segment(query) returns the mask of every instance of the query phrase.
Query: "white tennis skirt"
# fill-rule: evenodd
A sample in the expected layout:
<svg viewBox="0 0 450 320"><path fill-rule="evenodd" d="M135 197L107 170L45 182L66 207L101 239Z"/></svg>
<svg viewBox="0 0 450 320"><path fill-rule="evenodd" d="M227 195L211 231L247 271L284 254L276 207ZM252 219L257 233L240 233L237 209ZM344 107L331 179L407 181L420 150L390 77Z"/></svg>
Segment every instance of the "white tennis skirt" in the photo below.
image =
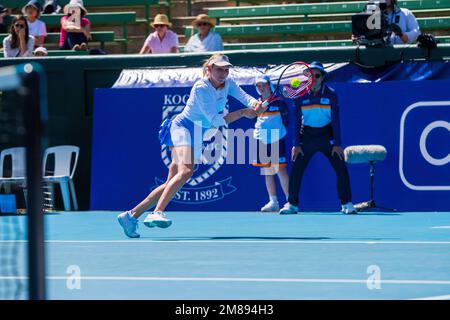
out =
<svg viewBox="0 0 450 320"><path fill-rule="evenodd" d="M194 150L194 159L197 163L201 158L203 147L203 136L207 129L178 114L172 119L168 119L164 120L160 127L159 134L160 143L169 147L186 146L191 146Z"/></svg>

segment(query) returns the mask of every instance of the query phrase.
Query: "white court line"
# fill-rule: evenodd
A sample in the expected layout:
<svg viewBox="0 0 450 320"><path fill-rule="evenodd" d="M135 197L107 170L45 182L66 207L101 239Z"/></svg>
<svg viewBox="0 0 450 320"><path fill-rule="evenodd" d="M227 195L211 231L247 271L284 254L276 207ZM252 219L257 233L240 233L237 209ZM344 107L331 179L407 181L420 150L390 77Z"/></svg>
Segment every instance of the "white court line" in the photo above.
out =
<svg viewBox="0 0 450 320"><path fill-rule="evenodd" d="M450 226L434 226L436 227L432 227L429 229L450 229Z"/></svg>
<svg viewBox="0 0 450 320"><path fill-rule="evenodd" d="M450 300L450 295L443 295L441 296L428 297L412 299L410 300Z"/></svg>
<svg viewBox="0 0 450 320"><path fill-rule="evenodd" d="M315 240L47 240L46 243L73 243L77 244L88 243L116 244L127 243L137 244L150 243L170 243L174 244L187 243L211 243L218 244L216 243L245 244L322 244L399 244L436 245L450 245L450 241L331 241L323 240L319 241ZM27 243L27 240L0 240L0 243Z"/></svg>
<svg viewBox="0 0 450 320"><path fill-rule="evenodd" d="M272 283L320 283L331 284L335 283L348 284L366 284L368 280L366 279L339 279L291 278L245 278L223 277L140 277L118 276L82 276L76 279L83 281L155 281L191 282L249 282ZM380 284L392 284L415 285L450 285L450 280L380 280ZM0 280L27 280L27 277L19 276L2 276ZM73 279L73 276L48 276L46 280L62 280Z"/></svg>

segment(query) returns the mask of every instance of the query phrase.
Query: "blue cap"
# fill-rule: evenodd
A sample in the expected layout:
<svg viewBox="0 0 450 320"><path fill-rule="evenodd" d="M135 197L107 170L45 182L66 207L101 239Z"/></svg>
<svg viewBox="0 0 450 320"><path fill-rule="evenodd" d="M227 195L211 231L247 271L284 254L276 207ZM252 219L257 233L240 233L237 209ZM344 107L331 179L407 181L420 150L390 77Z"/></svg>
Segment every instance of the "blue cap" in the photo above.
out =
<svg viewBox="0 0 450 320"><path fill-rule="evenodd" d="M319 70L325 74L327 73L322 63L318 62L319 61L315 61L313 62L309 65L310 67L310 69L314 69Z"/></svg>
<svg viewBox="0 0 450 320"><path fill-rule="evenodd" d="M260 74L262 75L258 75L255 80L255 85L259 83L268 83L270 87L272 92L275 90L274 85L273 85L269 76L265 74ZM258 89L257 90L258 94L261 94Z"/></svg>

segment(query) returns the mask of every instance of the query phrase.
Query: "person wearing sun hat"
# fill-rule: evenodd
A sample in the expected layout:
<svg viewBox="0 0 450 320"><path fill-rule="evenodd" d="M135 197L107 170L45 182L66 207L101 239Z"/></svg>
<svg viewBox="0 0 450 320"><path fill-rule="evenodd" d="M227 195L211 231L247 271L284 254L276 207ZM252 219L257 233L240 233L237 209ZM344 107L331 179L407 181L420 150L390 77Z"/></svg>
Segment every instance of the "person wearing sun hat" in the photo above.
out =
<svg viewBox="0 0 450 320"><path fill-rule="evenodd" d="M91 23L85 16L87 12L82 0L71 0L64 8L64 15L61 19L60 49L65 50L88 50L88 40L93 40L90 32L91 27ZM76 25L76 23L69 20L72 15L78 14L78 9L80 15L79 19L80 25Z"/></svg>
<svg viewBox="0 0 450 320"><path fill-rule="evenodd" d="M199 52L220 51L224 50L223 44L221 36L217 33L211 30L211 29L215 27L215 23L213 19L209 18L207 14L199 14L196 18L192 23L193 27L198 29L198 33L191 36L187 43L185 48L185 52Z"/></svg>
<svg viewBox="0 0 450 320"><path fill-rule="evenodd" d="M39 19L42 8L41 3L37 0L30 0L22 9L22 13L26 16L29 29L29 34L35 37L35 48L43 46L45 39L47 35L46 24Z"/></svg>
<svg viewBox="0 0 450 320"><path fill-rule="evenodd" d="M174 32L168 29L173 25L169 21L167 15L163 14L159 14L155 16L154 20L150 25L156 30L149 35L145 41L140 53L141 54L155 53L155 54L178 53L179 51L178 46L179 48L178 36Z"/></svg>

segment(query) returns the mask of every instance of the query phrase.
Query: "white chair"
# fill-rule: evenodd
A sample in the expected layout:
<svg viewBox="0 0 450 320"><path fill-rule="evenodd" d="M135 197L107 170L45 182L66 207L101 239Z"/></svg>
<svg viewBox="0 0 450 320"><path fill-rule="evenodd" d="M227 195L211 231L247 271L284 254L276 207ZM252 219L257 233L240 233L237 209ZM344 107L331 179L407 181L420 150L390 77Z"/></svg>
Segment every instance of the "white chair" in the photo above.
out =
<svg viewBox="0 0 450 320"><path fill-rule="evenodd" d="M43 181L53 186L56 182L60 185L64 206L65 211L71 211L71 195L73 200L74 210L78 210L78 207L75 189L73 181L74 172L76 168L80 149L76 146L66 145L47 148L44 153L43 170L44 174ZM48 175L46 171L46 167L48 159L51 154L54 154L54 169L51 175ZM72 154L75 154L75 159L73 167L71 168Z"/></svg>
<svg viewBox="0 0 450 320"><path fill-rule="evenodd" d="M16 147L3 150L0 154L0 192L4 185L7 192L10 192L10 185L18 185L23 188L25 199L26 202L27 191L26 188L26 149L23 147ZM4 173L5 159L7 156L11 156L11 177L5 177Z"/></svg>

